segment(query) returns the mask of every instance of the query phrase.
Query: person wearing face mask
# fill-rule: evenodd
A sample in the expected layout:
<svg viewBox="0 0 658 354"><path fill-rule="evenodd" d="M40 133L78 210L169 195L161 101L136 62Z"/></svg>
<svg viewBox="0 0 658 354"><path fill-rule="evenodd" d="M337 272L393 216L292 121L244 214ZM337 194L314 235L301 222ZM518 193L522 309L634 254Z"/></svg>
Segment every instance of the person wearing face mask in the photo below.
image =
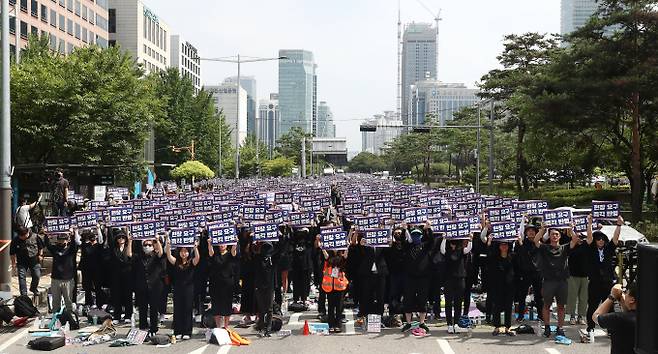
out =
<svg viewBox="0 0 658 354"><path fill-rule="evenodd" d="M133 291L134 277L132 271L133 267L131 254L128 250L132 251L132 239L127 237L126 231L122 229L113 229L115 239L110 245L110 265L112 270L111 275L111 302L113 309L113 319L115 324L120 323L122 314L126 315L125 316L124 322L128 322L132 316L133 312Z"/></svg>
<svg viewBox="0 0 658 354"><path fill-rule="evenodd" d="M193 322L192 324L193 306L194 284L194 277L195 267L199 264L200 256L198 249L198 241L195 241L193 249L193 258L191 258L191 253L188 247L183 247L179 248L176 257L172 255L170 237L167 233L167 242L165 247L165 251L168 262L173 266L172 273L173 277L172 281L173 285L173 307L174 311L173 324L174 335L178 339L189 340L192 334Z"/></svg>
<svg viewBox="0 0 658 354"><path fill-rule="evenodd" d="M510 329L512 318L512 309L514 298L514 272L516 260L516 256L512 251L512 241L506 240L493 240L493 235L489 235L487 242L489 249L489 253L487 258L489 262L489 267L490 285L488 294L492 299L493 318L494 330L492 335L496 336L500 334L505 334L509 336L515 336L516 332ZM504 313L504 328L501 322L501 312ZM519 244L523 243L521 236L518 239Z"/></svg>
<svg viewBox="0 0 658 354"><path fill-rule="evenodd" d="M292 269L293 301L300 303L305 303L308 297L310 289L311 274L312 268L312 253L315 237L312 237L308 227L303 227L293 233L293 237L291 241L293 251L292 256Z"/></svg>
<svg viewBox="0 0 658 354"><path fill-rule="evenodd" d="M427 221L423 229L415 228L409 234L404 245L405 251L404 269L405 271L405 288L403 297L404 299L403 303L406 322L401 331L405 332L410 330L413 313L417 311L419 318L419 327L429 334L429 329L425 323L426 307L428 296L430 273L430 253L434 240L429 220Z"/></svg>
<svg viewBox="0 0 658 354"><path fill-rule="evenodd" d="M134 258L133 256L133 250L129 247L127 256L133 258L133 270L135 277L135 282L136 298L138 303L139 315L139 328L142 330L149 330L149 335L153 335L158 332L159 318L159 310L164 280L166 266L162 246L158 235L155 239L143 240L141 250L137 250ZM130 233L128 231L128 239L131 239Z"/></svg>
<svg viewBox="0 0 658 354"><path fill-rule="evenodd" d="M254 271L254 294L256 305L256 310L258 314L258 320L255 329L259 331L261 336L266 337L270 337L271 328L273 296L274 296L274 266L272 262L272 256L274 248L271 242L256 242L254 245L253 257L255 266Z"/></svg>
<svg viewBox="0 0 658 354"><path fill-rule="evenodd" d="M96 306L101 306L104 302L101 286L101 262L103 247L103 238L100 225L93 229L87 229L83 232L81 237L83 241L80 247L81 249L80 267L82 274L82 286L85 293L85 306L89 307Z"/></svg>
<svg viewBox="0 0 658 354"><path fill-rule="evenodd" d="M472 243L469 239L465 248L463 240L448 240L445 237L441 242L440 250L441 254L445 256L446 266L445 297L446 306L445 310L448 328L448 334L456 333L455 320L461 316L466 273L465 255L471 251Z"/></svg>
<svg viewBox="0 0 658 354"><path fill-rule="evenodd" d="M519 230L524 230L522 235L526 242L519 243L516 249L517 259L517 267L514 272L515 276L516 292L515 300L518 304L517 322L523 322L526 309L526 298L531 287L536 309L536 314L540 321L543 317L543 313L542 278L535 259L537 250L534 245L535 238L539 230L537 226L524 223Z"/></svg>
<svg viewBox="0 0 658 354"><path fill-rule="evenodd" d="M394 229L392 233L392 243L390 247L384 249L386 262L389 268L388 284L388 292L387 301L389 308L389 313L397 317L405 312L402 306L402 298L405 287L405 274L404 269L405 255L405 251L403 247L406 236L406 230L401 227Z"/></svg>
<svg viewBox="0 0 658 354"><path fill-rule="evenodd" d="M60 311L62 298L64 299L66 310L73 311L72 298L74 282L74 277L76 273L76 256L80 242L79 235L72 243L71 240L71 233L57 233L57 240L56 244L52 244L49 237L45 237L45 244L52 257L51 291L53 296L53 304L52 308L54 314ZM75 232L77 236L77 229Z"/></svg>
<svg viewBox="0 0 658 354"><path fill-rule="evenodd" d="M213 246L211 238L208 238L208 249L210 273L210 286L211 306L214 316L215 324L217 328L229 328L232 311L232 299L235 280L234 264L237 260L237 254L238 244L231 245L230 248L226 245Z"/></svg>
<svg viewBox="0 0 658 354"><path fill-rule="evenodd" d="M367 315L374 314L382 316L384 311L384 303L386 288L386 280L388 276L388 267L385 257L385 249L366 246L366 240L362 232L355 232L359 245L355 250L357 258L360 258L358 272L358 279L361 292L359 302L360 303L359 312L362 316L357 319L356 326L363 326Z"/></svg>

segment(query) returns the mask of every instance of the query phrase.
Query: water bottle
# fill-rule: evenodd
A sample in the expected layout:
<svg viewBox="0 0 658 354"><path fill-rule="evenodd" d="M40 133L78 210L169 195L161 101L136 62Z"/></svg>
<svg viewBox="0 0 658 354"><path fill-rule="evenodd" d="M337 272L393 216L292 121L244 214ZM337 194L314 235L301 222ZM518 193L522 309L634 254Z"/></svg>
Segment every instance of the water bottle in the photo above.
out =
<svg viewBox="0 0 658 354"><path fill-rule="evenodd" d="M285 299L282 303L282 312L283 316L287 316L288 312L288 301L286 300Z"/></svg>
<svg viewBox="0 0 658 354"><path fill-rule="evenodd" d="M135 329L135 313L133 312L131 316L131 329Z"/></svg>

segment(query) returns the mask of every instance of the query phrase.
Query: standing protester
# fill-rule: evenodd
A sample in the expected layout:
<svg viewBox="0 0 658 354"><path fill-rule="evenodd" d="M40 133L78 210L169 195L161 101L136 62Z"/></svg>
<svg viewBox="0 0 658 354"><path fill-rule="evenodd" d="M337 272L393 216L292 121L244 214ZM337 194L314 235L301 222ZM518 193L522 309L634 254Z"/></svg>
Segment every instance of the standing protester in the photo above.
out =
<svg viewBox="0 0 658 354"><path fill-rule="evenodd" d="M28 295L26 276L29 270L31 277L30 290L34 295L38 295L38 287L41 274L41 262L43 258L43 251L44 245L42 240L37 234L33 232L27 227L23 226L19 226L17 231L18 235L10 244L10 250L12 269L16 269L18 277L20 295Z"/></svg>
<svg viewBox="0 0 658 354"><path fill-rule="evenodd" d="M388 267L386 262L384 249L380 248L375 248L366 246L366 240L360 232L356 233L359 244L357 251L357 257L360 258L358 273L361 293L359 302L360 304L360 313L364 316L357 319L356 325L360 326L365 323L365 316L372 314L383 315L384 307L384 298L386 290L386 279L388 276Z"/></svg>
<svg viewBox="0 0 658 354"><path fill-rule="evenodd" d="M30 213L41 201L42 198L40 194L36 202L29 204L28 203L27 199L21 198L20 203L21 205L16 209L14 219L14 225L16 228L23 227L31 230L37 232L36 228L32 221Z"/></svg>
<svg viewBox="0 0 658 354"><path fill-rule="evenodd" d="M609 293L609 289L614 283L615 276L613 262L616 256L616 249L618 245L621 231L621 227L624 223L623 217L619 216L616 222L616 227L614 232L612 242L608 241L608 237L601 231L592 232L592 216L589 214L587 226L587 243L589 247L586 259L589 261L589 276L587 322L587 331L593 331L595 327L595 323L592 316L599 304L605 300Z"/></svg>
<svg viewBox="0 0 658 354"><path fill-rule="evenodd" d="M276 265L277 276L275 294L275 302L278 304L280 311L283 306L283 302L287 301L287 297L289 282L288 274L291 266L291 257L290 240L292 233L292 228L288 225L282 225L279 227L280 237L277 244Z"/></svg>
<svg viewBox="0 0 658 354"><path fill-rule="evenodd" d="M446 305L445 309L449 335L454 333L458 330L455 326L455 320L461 316L466 273L465 255L471 251L472 247L472 240L448 240L444 238L441 242L440 252L445 256L446 266L445 299Z"/></svg>
<svg viewBox="0 0 658 354"><path fill-rule="evenodd" d="M135 278L133 273L132 256L132 239L127 237L126 232L122 229L113 229L109 231L115 232L113 241L109 241L110 265L112 270L110 282L111 288L111 302L113 309L113 315L114 323L118 324L121 319L122 314L125 314L124 322L129 321L133 314L133 291Z"/></svg>
<svg viewBox="0 0 658 354"><path fill-rule="evenodd" d="M207 297L208 293L209 268L208 261L207 239L209 239L207 230L205 229L201 232L198 247L200 258L198 263L195 267L194 274L194 280L193 289L194 287L193 309L196 314L196 322L200 322L206 307L205 301Z"/></svg>
<svg viewBox="0 0 658 354"><path fill-rule="evenodd" d="M54 187L52 197L53 202L55 206L55 211L58 216L68 216L68 192L69 184L68 180L64 178L63 173L60 169L55 173L56 179Z"/></svg>
<svg viewBox="0 0 658 354"><path fill-rule="evenodd" d="M172 272L173 274L173 305L174 309L173 326L174 334L177 339L189 340L192 334L193 320L194 271L195 273L195 267L199 264L200 256L198 248L198 242L196 239L193 249L194 257L192 260L189 248L185 247L179 248L175 258L171 252L171 242L167 234L167 243L165 247L165 251L168 262L173 266Z"/></svg>
<svg viewBox="0 0 658 354"><path fill-rule="evenodd" d="M274 248L271 242L259 242L254 243L254 296L256 304L256 308L258 315L258 322L255 328L260 331L262 336L267 337L271 336L272 309L274 292L274 266L272 262L272 256Z"/></svg>
<svg viewBox="0 0 658 354"><path fill-rule="evenodd" d="M534 305L537 310L537 316L539 320L543 319L542 279L536 258L537 249L534 243L539 230L536 225L524 224L522 228L524 237L529 241L520 243L516 250L517 258L517 269L515 269L516 299L518 306L517 322L523 322L526 309L526 297L529 293L531 287L534 300Z"/></svg>
<svg viewBox="0 0 658 354"><path fill-rule="evenodd" d="M424 229L415 228L411 231L406 240L405 249L405 286L403 302L406 322L402 329L402 333L410 330L413 313L417 311L419 318L420 326L427 334L430 330L425 323L426 311L426 305L428 298L430 273L431 267L431 257L430 253L433 245L433 236L429 221L424 224Z"/></svg>
<svg viewBox="0 0 658 354"><path fill-rule="evenodd" d="M100 225L93 229L86 229L82 232L81 239L82 242L80 247L81 253L79 267L82 273L82 286L85 293L85 306L94 308L102 305L105 300L102 294L101 283L101 275L102 269L101 265L103 248L103 238Z"/></svg>
<svg viewBox="0 0 658 354"><path fill-rule="evenodd" d="M565 314L565 306L568 296L568 285L567 280L569 276L568 263L568 257L572 250L577 246L579 239L573 228L569 228L568 232L571 237L571 242L567 244L559 245L561 234L557 229L549 229L549 244L542 244L541 241L546 231L545 225L543 223L539 233L535 238L535 247L538 248L537 255L539 259L542 275L544 280L542 285L544 300L543 316L544 326L544 336L550 337L551 333L550 324L550 309L553 299L556 300L558 308L558 323L556 336L566 336L563 329Z"/></svg>
<svg viewBox="0 0 658 354"><path fill-rule="evenodd" d="M128 258L133 258L133 271L135 275L135 290L139 313L139 328L142 330L149 330L149 335L157 334L159 322L159 305L164 283L165 269L166 269L163 249L158 235L155 239L149 240L143 240L141 249L137 250L134 258L132 248L128 247L127 254ZM131 239L130 232L127 239Z"/></svg>
<svg viewBox="0 0 658 354"><path fill-rule="evenodd" d="M611 336L611 354L619 354L634 353L635 348L636 313L638 302L637 285L633 284L629 285L626 292L622 291L621 285L617 284L611 289L610 293L606 299L596 310L593 314L591 319L601 327L608 330ZM614 301L619 303L622 308L623 312L614 312Z"/></svg>
<svg viewBox="0 0 658 354"><path fill-rule="evenodd" d="M314 241L314 237L312 238L308 227L303 227L293 233L293 238L291 239L292 249L292 269L293 301L300 303L305 303L308 297L310 288L310 277L312 269L312 252Z"/></svg>
<svg viewBox="0 0 658 354"><path fill-rule="evenodd" d="M76 274L76 257L80 240L78 236L74 241L70 243L71 233L58 233L56 237L58 241L53 245L47 235L45 238L45 244L52 257L51 291L53 296L53 313L59 312L63 296L66 310L73 311L73 298L72 300L74 282L74 278ZM76 236L78 231L75 231Z"/></svg>
<svg viewBox="0 0 658 354"><path fill-rule="evenodd" d="M570 315L570 324L573 325L579 324L584 325L586 322L586 317L588 298L588 277L587 279L589 256L588 258L590 247L583 240L579 240L578 245L571 252L568 259L569 274L568 283L568 299L566 307L566 313ZM576 317L576 309L578 314Z"/></svg>
<svg viewBox="0 0 658 354"><path fill-rule="evenodd" d="M488 271L490 284L489 288L488 297L491 297L492 305L494 330L492 334L496 336L500 334L505 334L509 336L514 336L517 334L511 329L512 311L515 293L514 288L515 286L514 281L515 277L514 272L516 258L512 251L512 246L508 240L493 240L493 235L489 234L487 241L489 252L487 258L489 262ZM504 312L504 328L501 322L501 312ZM521 246L523 241L520 236L517 241Z"/></svg>
<svg viewBox="0 0 658 354"><path fill-rule="evenodd" d="M327 294L328 306L327 316L330 333L341 333L340 318L343 308L343 297L348 285L348 281L345 275L345 269L347 254L348 251L331 251L322 250L325 261L323 267L323 274L321 286L323 291Z"/></svg>
<svg viewBox="0 0 658 354"><path fill-rule="evenodd" d="M395 228L392 233L392 242L391 246L385 249L385 259L389 270L387 299L389 314L397 317L405 312L402 303L403 294L405 287L405 255L404 242L406 238L406 230L402 228ZM439 303L440 301L440 289L439 291Z"/></svg>
<svg viewBox="0 0 658 354"><path fill-rule="evenodd" d="M210 277L210 285L211 307L215 322L216 328L229 328L232 311L232 300L235 281L235 273L234 262L236 262L237 252L238 247L237 243L229 248L225 245L218 246L216 252L211 243L211 239L208 238L209 271Z"/></svg>
<svg viewBox="0 0 658 354"><path fill-rule="evenodd" d="M239 271L241 283L240 311L244 316L237 327L241 328L245 328L253 324L252 315L256 313L254 293L255 261L253 255L252 235L247 228L243 228L239 235L238 241L240 246Z"/></svg>

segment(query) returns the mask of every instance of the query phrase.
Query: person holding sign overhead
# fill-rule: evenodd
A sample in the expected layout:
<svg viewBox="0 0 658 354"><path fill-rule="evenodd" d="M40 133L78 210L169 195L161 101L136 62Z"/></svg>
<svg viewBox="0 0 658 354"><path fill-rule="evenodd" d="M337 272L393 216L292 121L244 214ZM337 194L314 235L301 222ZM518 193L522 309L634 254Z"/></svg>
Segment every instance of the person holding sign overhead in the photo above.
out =
<svg viewBox="0 0 658 354"><path fill-rule="evenodd" d="M114 323L118 324L121 319L122 314L125 313L125 317L124 322L129 321L133 314L133 300L134 276L132 272L132 259L128 252L132 249L132 238L128 238L125 229L113 229L109 231L116 231L114 238L114 242L110 243L110 267L114 270L111 274L111 298L110 302L114 310L113 315Z"/></svg>
<svg viewBox="0 0 658 354"><path fill-rule="evenodd" d="M512 310L515 292L515 273L514 269L517 261L516 256L511 250L514 239L498 239L494 240L493 234L489 234L487 239L488 253L488 273L490 284L487 295L492 299L493 320L494 328L492 335L496 336L500 334L505 334L509 336L515 336L516 332L510 330L511 324ZM518 236L517 242L522 246L523 242L522 234ZM505 322L503 327L501 321L501 312L503 312Z"/></svg>
<svg viewBox="0 0 658 354"><path fill-rule="evenodd" d="M236 238L235 244L231 245L229 251L229 246L222 244L218 245L216 252L212 242L212 237L208 237L208 249L210 273L210 288L211 306L214 316L215 324L217 328L228 328L232 312L232 299L235 280L235 265L238 246Z"/></svg>
<svg viewBox="0 0 658 354"><path fill-rule="evenodd" d="M406 242L403 247L405 251L404 263L405 277L405 288L403 298L403 304L406 322L401 331L405 332L410 330L413 313L417 311L419 318L419 328L423 329L425 333L429 333L429 327L425 324L426 310L426 305L429 293L429 284L431 267L430 260L430 253L432 249L434 238L432 233L430 221L426 221L422 229L418 228L414 228L406 237Z"/></svg>
<svg viewBox="0 0 658 354"><path fill-rule="evenodd" d="M46 247L53 257L52 261L51 288L53 296L53 313L58 313L61 307L62 295L64 299L66 310L72 311L72 297L73 293L74 279L76 272L76 257L80 241L77 237L74 242L70 242L72 232L56 233L57 242L53 246L48 235L44 239Z"/></svg>
<svg viewBox="0 0 658 354"><path fill-rule="evenodd" d="M190 251L188 247L180 247L175 258L171 251L171 242L167 233L167 243L165 247L165 253L168 261L173 267L172 271L173 275L173 304L174 312L173 327L175 338L186 340L190 339L193 325L192 320L192 316L194 289L194 268L198 265L200 258L200 254L198 250L198 240L195 240L193 248L194 258L190 259Z"/></svg>
<svg viewBox="0 0 658 354"><path fill-rule="evenodd" d="M445 256L446 266L445 299L446 301L445 310L448 327L447 331L450 334L456 333L455 320L461 317L466 274L465 255L471 251L472 247L472 243L471 239L465 240L458 239L448 240L445 237L441 242L440 252Z"/></svg>
<svg viewBox="0 0 658 354"><path fill-rule="evenodd" d="M546 231L546 226L543 222L539 232L535 239L535 246L538 250L536 255L539 259L541 272L544 280L542 285L544 301L543 314L544 326L544 337L551 337L550 320L550 309L553 299L556 300L558 308L558 323L556 336L565 336L563 328L565 316L565 307L568 296L568 286L567 279L569 276L568 261L568 257L572 250L578 245L579 239L578 235L574 231L572 227L568 228L568 233L571 238L571 243L560 245L561 232L556 228L552 228L548 230L549 238L549 244L540 243Z"/></svg>
<svg viewBox="0 0 658 354"><path fill-rule="evenodd" d="M82 273L82 286L85 293L85 306L90 307L94 305L99 306L104 303L101 286L101 263L103 248L103 238L100 226L98 223L95 228L84 229L81 236L81 255L79 267Z"/></svg>

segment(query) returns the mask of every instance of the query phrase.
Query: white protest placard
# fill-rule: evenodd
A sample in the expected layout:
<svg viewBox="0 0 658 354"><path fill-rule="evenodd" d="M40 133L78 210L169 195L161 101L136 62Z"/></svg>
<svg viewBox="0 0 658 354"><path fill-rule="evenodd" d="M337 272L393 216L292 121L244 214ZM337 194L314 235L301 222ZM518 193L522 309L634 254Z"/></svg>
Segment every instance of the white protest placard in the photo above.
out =
<svg viewBox="0 0 658 354"><path fill-rule="evenodd" d="M469 221L453 220L455 221L448 221L437 224L433 232L442 234L444 238L451 239L462 239L469 238L471 233Z"/></svg>
<svg viewBox="0 0 658 354"><path fill-rule="evenodd" d="M56 233L69 232L71 226L69 217L45 217L45 233Z"/></svg>
<svg viewBox="0 0 658 354"><path fill-rule="evenodd" d="M90 212L76 212L71 219L71 224L75 224L79 229L87 228L96 227L98 223L98 213L92 211Z"/></svg>
<svg viewBox="0 0 658 354"><path fill-rule="evenodd" d="M222 222L218 223L212 223L207 225L208 234L211 240L212 245L234 245L237 241L237 234L235 226L226 226L226 224Z"/></svg>
<svg viewBox="0 0 658 354"><path fill-rule="evenodd" d="M271 223L260 223L258 224L252 224L251 227L253 231L252 236L254 242L260 241L264 242L268 241L271 242L275 242L279 240L278 229L278 225Z"/></svg>
<svg viewBox="0 0 658 354"><path fill-rule="evenodd" d="M548 202L543 200L527 200L525 201L513 201L512 205L514 209L520 210L522 213L531 217L534 216L543 216L543 211L548 210Z"/></svg>
<svg viewBox="0 0 658 354"><path fill-rule="evenodd" d="M348 248L347 232L341 231L339 232L331 232L325 233L320 235L320 245L322 249L329 250L344 250Z"/></svg>
<svg viewBox="0 0 658 354"><path fill-rule="evenodd" d="M129 207L112 207L107 209L109 216L109 221L111 225L120 226L125 225L133 221L133 209Z"/></svg>
<svg viewBox="0 0 658 354"><path fill-rule="evenodd" d="M353 221L355 226L360 230L367 229L377 228L379 226L380 220L378 216L355 216Z"/></svg>
<svg viewBox="0 0 658 354"><path fill-rule="evenodd" d="M617 201L598 201L592 200L592 215L593 219L598 220L615 220L618 218L620 210L620 203Z"/></svg>
<svg viewBox="0 0 658 354"><path fill-rule="evenodd" d="M574 224L574 231L578 233L585 233L587 230L587 216L583 215L575 215L571 218Z"/></svg>
<svg viewBox="0 0 658 354"><path fill-rule="evenodd" d="M391 239L391 233L389 229L382 229L379 228L375 229L368 229L364 230L364 237L366 241L366 245L372 247L389 247Z"/></svg>
<svg viewBox="0 0 658 354"><path fill-rule="evenodd" d="M572 220L572 214L571 210L565 209L554 209L552 210L544 210L542 217L543 221L547 227L554 228L570 228Z"/></svg>
<svg viewBox="0 0 658 354"><path fill-rule="evenodd" d="M428 217L428 213L427 208L423 207L416 207L412 208L406 208L403 210L404 214L404 221L408 223L422 223L426 221Z"/></svg>
<svg viewBox="0 0 658 354"><path fill-rule="evenodd" d="M510 240L518 238L518 228L515 221L507 221L497 222L491 223L491 235L493 239L498 240Z"/></svg>
<svg viewBox="0 0 658 354"><path fill-rule="evenodd" d="M510 205L509 207L495 207L486 209L486 214L488 219L490 223L504 221L510 219L511 213L513 209Z"/></svg>
<svg viewBox="0 0 658 354"><path fill-rule="evenodd" d="M169 235L172 248L187 247L193 247L194 243L198 236L198 228L172 228Z"/></svg>
<svg viewBox="0 0 658 354"><path fill-rule="evenodd" d="M326 233L339 232L343 231L343 230L341 226L323 226L325 227L320 227L320 232L321 234Z"/></svg>
<svg viewBox="0 0 658 354"><path fill-rule="evenodd" d="M129 227L131 235L134 240L138 240L155 239L157 232L157 221L143 221L141 222L136 222L129 224Z"/></svg>
<svg viewBox="0 0 658 354"><path fill-rule="evenodd" d="M369 314L367 318L367 332L370 333L380 333L381 331L381 316L378 314Z"/></svg>

